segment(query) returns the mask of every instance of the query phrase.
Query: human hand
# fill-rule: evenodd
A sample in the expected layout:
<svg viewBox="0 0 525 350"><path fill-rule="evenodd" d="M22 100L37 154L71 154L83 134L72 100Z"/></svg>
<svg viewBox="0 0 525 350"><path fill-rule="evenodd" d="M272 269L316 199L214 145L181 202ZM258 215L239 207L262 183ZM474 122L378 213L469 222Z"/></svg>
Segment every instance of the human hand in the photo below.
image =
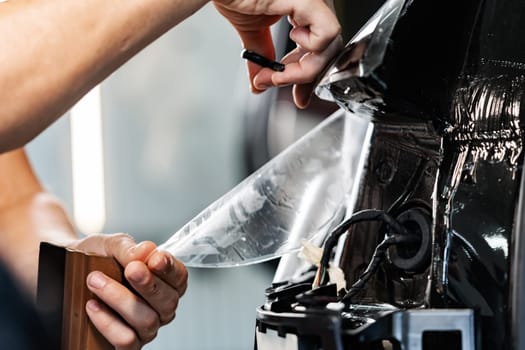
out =
<svg viewBox="0 0 525 350"><path fill-rule="evenodd" d="M342 40L339 34L341 29L335 14L323 0L267 0L262 2L255 0L214 0L214 4L220 13L229 20L239 34L245 49L254 51L270 59L275 59L275 49L269 26L275 23L283 16L287 16L292 26L290 37L298 46L280 61L286 65L284 72L275 72L267 68L263 68L248 61L248 71L252 92L261 92L272 86L282 86L294 84L293 93L295 104L302 109L308 105L315 83L316 78L329 61L339 50L342 46Z"/></svg>
<svg viewBox="0 0 525 350"><path fill-rule="evenodd" d="M124 268L124 275L140 297L119 283L98 271L91 272L87 278L88 288L102 300L103 304L94 300L88 300L86 307L86 312L95 326L116 349L123 350L139 349L145 344L154 339L160 326L168 323L174 319L179 299L184 294L187 287L187 271L183 264L168 253L163 251L155 250L156 246L153 242L144 241L138 244L127 234L115 234L113 235L91 235L70 246L75 249L104 256L113 256Z"/></svg>

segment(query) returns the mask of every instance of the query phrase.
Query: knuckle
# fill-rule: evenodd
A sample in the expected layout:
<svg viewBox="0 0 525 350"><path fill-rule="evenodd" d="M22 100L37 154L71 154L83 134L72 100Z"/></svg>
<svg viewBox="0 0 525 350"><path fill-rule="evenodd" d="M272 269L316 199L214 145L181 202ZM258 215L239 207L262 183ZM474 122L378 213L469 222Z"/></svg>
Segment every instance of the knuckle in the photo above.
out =
<svg viewBox="0 0 525 350"><path fill-rule="evenodd" d="M160 322L159 318L156 313L152 312L144 316L143 321L143 327L145 331L146 334L150 334L156 332L160 326Z"/></svg>
<svg viewBox="0 0 525 350"><path fill-rule="evenodd" d="M144 336L144 338L142 338L142 342L144 343L148 343L152 341L157 335L157 331L154 331L156 332L150 333Z"/></svg>
<svg viewBox="0 0 525 350"><path fill-rule="evenodd" d="M328 37L334 38L340 34L342 30L342 28L340 24L336 22L331 26L330 26L327 28L328 32Z"/></svg>
<svg viewBox="0 0 525 350"><path fill-rule="evenodd" d="M156 315L151 314L151 315L145 317L143 321L143 324L139 332L141 340L144 342L149 342L155 338L157 334L157 332L160 327L161 323L159 317L155 314Z"/></svg>
<svg viewBox="0 0 525 350"><path fill-rule="evenodd" d="M164 314L168 316L164 318L170 317L174 313L178 306L179 300L178 293L176 293L176 295L172 298L167 299L164 305L165 309L165 313Z"/></svg>
<svg viewBox="0 0 525 350"><path fill-rule="evenodd" d="M128 329L124 331L120 331L118 339L115 340L113 345L117 348L122 349L133 349L137 348L136 344L138 343L138 339L136 335L132 330Z"/></svg>
<svg viewBox="0 0 525 350"><path fill-rule="evenodd" d="M107 255L114 255L116 248L118 252L128 249L136 243L132 236L127 233L116 233L111 235L105 240L104 245L105 250Z"/></svg>
<svg viewBox="0 0 525 350"><path fill-rule="evenodd" d="M161 324L164 325L169 323L175 319L176 315L176 313L174 312L170 314L161 320Z"/></svg>
<svg viewBox="0 0 525 350"><path fill-rule="evenodd" d="M124 239L130 241L135 241L133 237L128 233L119 232L121 233L116 233L112 235L114 237L118 239Z"/></svg>
<svg viewBox="0 0 525 350"><path fill-rule="evenodd" d="M107 318L98 318L92 317L92 321L96 326L99 331L103 334L105 334L109 332L111 328L113 322Z"/></svg>
<svg viewBox="0 0 525 350"><path fill-rule="evenodd" d="M321 52L329 49L331 45L337 38L341 32L341 26L337 24L333 24L335 25L328 27L324 29L324 32L319 35L318 39L311 44L314 46L313 51L317 52Z"/></svg>

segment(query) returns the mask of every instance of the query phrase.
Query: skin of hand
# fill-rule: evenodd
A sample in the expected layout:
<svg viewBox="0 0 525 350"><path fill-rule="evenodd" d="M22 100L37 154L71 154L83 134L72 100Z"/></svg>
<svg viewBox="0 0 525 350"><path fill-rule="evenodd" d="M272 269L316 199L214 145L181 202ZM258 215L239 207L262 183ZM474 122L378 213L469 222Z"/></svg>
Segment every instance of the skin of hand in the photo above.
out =
<svg viewBox="0 0 525 350"><path fill-rule="evenodd" d="M248 73L252 91L256 93L261 92L272 86L282 86L294 84L293 91L294 102L299 108L304 108L308 105L317 77L327 64L339 51L343 45L340 34L341 28L332 8L332 4L314 0L289 0L285 1L273 0L260 1L254 0L214 0L214 4L218 10L236 29L245 48L256 52L271 59L275 59L275 51L270 26L275 23L283 16L287 16L292 28L290 32L290 38L298 45L280 61L286 65L284 72L275 72L267 68L263 68L254 63L248 62Z"/></svg>
<svg viewBox="0 0 525 350"><path fill-rule="evenodd" d="M93 300L88 301L86 308L87 313L95 326L117 349L139 349L145 344L154 339L160 326L167 324L175 318L175 313L179 300L185 293L187 286L188 273L183 264L166 252L157 250L154 243L146 241L137 244L128 234L116 234L112 235L91 235L69 246L75 249L100 255L114 257L125 269L123 274L140 297L125 287L98 271L91 272L87 278L88 288L102 300L105 305Z"/></svg>
<svg viewBox="0 0 525 350"><path fill-rule="evenodd" d="M91 235L79 240L61 203L53 196L44 190L35 176L22 149L0 155L0 237L0 258L30 294L35 294L38 268L38 249L40 241L46 241L85 252L114 257L124 268L124 274L138 295L99 272L95 271L89 274L86 282L88 286L105 304L98 303L93 300L89 301L86 306L87 313L94 324L109 341L119 350L139 349L144 344L152 340L160 326L166 324L174 318L179 298L183 295L186 289L188 276L186 268L168 253L157 250L153 242L142 242L138 244L127 234L102 235Z"/></svg>

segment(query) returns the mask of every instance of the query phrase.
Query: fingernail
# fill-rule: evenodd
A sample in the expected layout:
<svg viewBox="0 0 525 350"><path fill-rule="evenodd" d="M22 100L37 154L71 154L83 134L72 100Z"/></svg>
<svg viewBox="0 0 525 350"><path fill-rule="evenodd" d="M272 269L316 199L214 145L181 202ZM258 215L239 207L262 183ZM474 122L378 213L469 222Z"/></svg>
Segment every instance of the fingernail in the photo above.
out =
<svg viewBox="0 0 525 350"><path fill-rule="evenodd" d="M107 281L104 275L99 272L92 272L89 276L87 281L89 286L96 289L100 289L104 287Z"/></svg>
<svg viewBox="0 0 525 350"><path fill-rule="evenodd" d="M264 84L257 84L259 85L254 85L254 88L259 91L263 91L266 90L271 87L271 86Z"/></svg>
<svg viewBox="0 0 525 350"><path fill-rule="evenodd" d="M93 300L89 300L86 305L88 309L92 310L93 311L97 312L101 310L100 304L97 301Z"/></svg>

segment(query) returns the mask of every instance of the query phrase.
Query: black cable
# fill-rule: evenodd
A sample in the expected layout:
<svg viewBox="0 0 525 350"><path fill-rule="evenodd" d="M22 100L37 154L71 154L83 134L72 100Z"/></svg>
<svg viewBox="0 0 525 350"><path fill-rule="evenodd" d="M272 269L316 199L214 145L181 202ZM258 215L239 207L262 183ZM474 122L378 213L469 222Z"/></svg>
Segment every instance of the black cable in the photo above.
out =
<svg viewBox="0 0 525 350"><path fill-rule="evenodd" d="M322 257L320 263L320 268L324 270L328 268L332 250L337 244L340 237L353 225L360 222L379 221L383 222L395 233L408 236L408 232L405 227L398 222L392 217L381 210L370 209L358 212L335 228L326 240ZM320 282L321 285L326 282L322 279Z"/></svg>
<svg viewBox="0 0 525 350"><path fill-rule="evenodd" d="M350 288L342 300L346 303L350 301L352 297L362 290L369 280L377 270L385 258L388 249L394 245L413 242L417 237L410 235L401 235L396 234L385 236L384 240L377 246L371 259L366 269L361 274L358 279Z"/></svg>

